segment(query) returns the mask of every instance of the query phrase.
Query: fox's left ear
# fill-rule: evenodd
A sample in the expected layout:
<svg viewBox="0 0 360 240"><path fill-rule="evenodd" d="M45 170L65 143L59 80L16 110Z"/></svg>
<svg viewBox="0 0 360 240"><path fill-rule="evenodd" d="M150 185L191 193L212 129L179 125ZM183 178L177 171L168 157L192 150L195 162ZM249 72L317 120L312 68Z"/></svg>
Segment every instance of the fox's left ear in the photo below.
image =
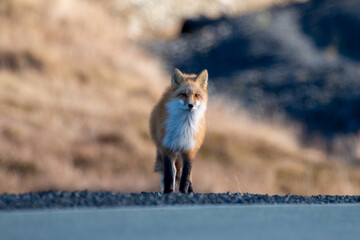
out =
<svg viewBox="0 0 360 240"><path fill-rule="evenodd" d="M205 68L200 74L199 73L195 81L196 82L198 82L202 87L202 88L206 89L207 88L208 78L208 72Z"/></svg>

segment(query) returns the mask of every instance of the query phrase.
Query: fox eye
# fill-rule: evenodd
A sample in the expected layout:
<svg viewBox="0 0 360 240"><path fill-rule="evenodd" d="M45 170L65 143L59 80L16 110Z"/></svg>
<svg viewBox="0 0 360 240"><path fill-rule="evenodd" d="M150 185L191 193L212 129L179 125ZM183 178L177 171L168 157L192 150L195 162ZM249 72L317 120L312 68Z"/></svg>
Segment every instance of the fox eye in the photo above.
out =
<svg viewBox="0 0 360 240"><path fill-rule="evenodd" d="M200 96L197 92L194 96L197 98Z"/></svg>
<svg viewBox="0 0 360 240"><path fill-rule="evenodd" d="M179 96L183 97L187 97L187 94L185 93L180 93Z"/></svg>

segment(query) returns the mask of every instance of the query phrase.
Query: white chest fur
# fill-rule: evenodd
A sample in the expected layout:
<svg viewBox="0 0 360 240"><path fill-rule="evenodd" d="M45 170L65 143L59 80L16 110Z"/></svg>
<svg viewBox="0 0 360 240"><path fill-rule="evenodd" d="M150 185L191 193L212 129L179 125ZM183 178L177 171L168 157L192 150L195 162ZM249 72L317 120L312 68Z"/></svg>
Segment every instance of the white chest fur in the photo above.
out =
<svg viewBox="0 0 360 240"><path fill-rule="evenodd" d="M173 100L166 104L166 106L168 113L168 117L164 124L166 133L163 141L163 145L168 148L176 152L181 151L189 151L195 147L195 136L199 129L199 125L200 121L204 115L207 106L203 103L199 102L193 111L189 112L183 108L183 104L181 100Z"/></svg>

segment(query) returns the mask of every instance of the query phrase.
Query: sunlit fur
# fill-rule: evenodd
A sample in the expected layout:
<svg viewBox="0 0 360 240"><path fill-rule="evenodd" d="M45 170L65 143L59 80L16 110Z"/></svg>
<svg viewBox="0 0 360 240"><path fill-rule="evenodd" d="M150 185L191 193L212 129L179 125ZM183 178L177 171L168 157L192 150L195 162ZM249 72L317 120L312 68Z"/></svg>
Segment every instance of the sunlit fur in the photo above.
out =
<svg viewBox="0 0 360 240"><path fill-rule="evenodd" d="M164 93L160 100L151 113L150 122L150 131L152 139L156 145L158 154L155 167L155 171L164 174L163 158L165 154L171 159L173 168L173 175L175 175L178 179L183 156L187 156L190 160L194 158L204 139L206 127L205 126L205 114L207 106L207 70L198 75L192 74L184 74L176 70L172 78L171 85ZM163 189L163 176L161 179L161 186ZM190 103L193 107L189 107Z"/></svg>
<svg viewBox="0 0 360 240"><path fill-rule="evenodd" d="M183 74L184 80L179 84L172 84L164 93L158 104L153 109L150 120L150 130L151 136L157 147L158 151L163 152L172 152L175 154L180 152L197 151L201 144L205 133L205 113L207 105L207 94L206 85L202 86L199 82L196 81L196 75L189 75ZM193 109L189 109L188 104L193 104ZM181 96L181 92L187 95L187 97ZM195 94L199 95L196 99Z"/></svg>
<svg viewBox="0 0 360 240"><path fill-rule="evenodd" d="M201 119L204 115L206 108L206 104L198 100L194 105L193 110L189 111L187 104L180 99L174 99L166 104L166 108L169 115L165 122L165 131L166 133L163 142L163 146L172 150L176 152L180 152L189 151L195 147L195 136L199 129L199 124Z"/></svg>

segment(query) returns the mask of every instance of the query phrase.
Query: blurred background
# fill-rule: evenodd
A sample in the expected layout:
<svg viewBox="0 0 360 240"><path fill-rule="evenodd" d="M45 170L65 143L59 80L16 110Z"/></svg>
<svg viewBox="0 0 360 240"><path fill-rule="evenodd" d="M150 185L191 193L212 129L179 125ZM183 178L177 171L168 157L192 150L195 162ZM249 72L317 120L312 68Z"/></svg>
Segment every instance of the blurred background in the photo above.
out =
<svg viewBox="0 0 360 240"><path fill-rule="evenodd" d="M0 0L0 192L16 193L34 191L61 190L106 190L128 192L159 191L159 176L153 172L155 155L155 148L149 137L148 123L150 111L168 85L174 66L188 73L197 73L207 67L210 78L210 97L207 115L207 136L194 164L193 180L196 192L243 192L277 194L360 194L360 2L356 0L314 0L306 1L284 0L180 0L163 1L157 0Z"/></svg>

